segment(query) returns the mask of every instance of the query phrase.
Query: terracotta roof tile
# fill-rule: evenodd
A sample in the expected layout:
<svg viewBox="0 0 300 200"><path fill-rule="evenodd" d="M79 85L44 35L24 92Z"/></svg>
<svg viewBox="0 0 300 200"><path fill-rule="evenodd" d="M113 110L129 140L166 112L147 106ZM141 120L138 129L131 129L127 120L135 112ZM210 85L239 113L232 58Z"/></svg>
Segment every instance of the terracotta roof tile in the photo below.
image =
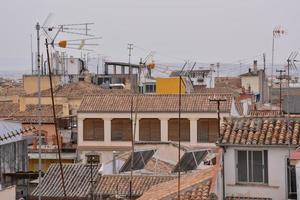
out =
<svg viewBox="0 0 300 200"><path fill-rule="evenodd" d="M26 94L25 93L25 91L23 87L23 84L16 83L12 84L4 85L0 86L0 96L9 96L18 95L18 96Z"/></svg>
<svg viewBox="0 0 300 200"><path fill-rule="evenodd" d="M226 200L273 200L271 198L267 198L253 197L239 197L229 196L231 197L226 197Z"/></svg>
<svg viewBox="0 0 300 200"><path fill-rule="evenodd" d="M249 114L250 116L265 117L272 116L276 116L280 115L280 110L251 110Z"/></svg>
<svg viewBox="0 0 300 200"><path fill-rule="evenodd" d="M242 118L237 118L235 119L231 118L225 119L221 127L220 133L221 137L218 142L219 145L288 145L289 143L292 145L299 145L300 143L299 138L300 140L299 128L300 130L300 118L290 118L288 123L287 118L255 117L246 117Z"/></svg>
<svg viewBox="0 0 300 200"><path fill-rule="evenodd" d="M183 175L181 178L181 194L180 199L195 199L204 200L209 199L211 188L210 188L212 181L213 176L215 176L215 172L216 168L211 166L210 168L201 170L187 175ZM177 186L178 180L176 179L168 182L162 183L154 186L142 195L138 200L149 200L172 199L177 199Z"/></svg>
<svg viewBox="0 0 300 200"><path fill-rule="evenodd" d="M232 94L236 92L232 89L228 87L220 87L210 88L200 87L194 86L194 91L195 93L210 94Z"/></svg>
<svg viewBox="0 0 300 200"><path fill-rule="evenodd" d="M38 120L38 113L39 113L38 109L38 105L28 104L30 105L26 105L26 107L25 111L19 111L12 115L13 119L20 121L24 123L36 123ZM41 117L42 123L53 123L53 116L52 105L41 105ZM61 116L62 114L62 105L57 105L55 106L56 116Z"/></svg>
<svg viewBox="0 0 300 200"><path fill-rule="evenodd" d="M78 112L130 112L131 108L131 103L132 95L128 94L117 94L113 95L89 95L84 97L79 109ZM182 97L182 112L216 112L217 104L209 101L209 99L218 98L225 98L228 100L226 102L222 102L220 106L221 112L230 112L232 99L232 95L228 94L220 94L216 95L212 94L183 94ZM138 112L178 112L178 94L157 95L159 94L149 94L147 95L133 95L134 109L135 109L138 99Z"/></svg>
<svg viewBox="0 0 300 200"><path fill-rule="evenodd" d="M80 82L75 82L63 85L57 86L54 90L54 96L59 97L67 97L71 98L78 97L82 97L85 95L99 94L108 93L130 93L130 90L116 89L105 89L97 85L83 81L78 81ZM47 97L51 96L51 92L50 89L46 89L48 90L43 90L41 93L42 96ZM34 96L37 96L37 93L32 93L34 94L25 95L30 97Z"/></svg>
<svg viewBox="0 0 300 200"><path fill-rule="evenodd" d="M129 186L130 176L128 175L103 175L99 180L96 187L95 192L96 194L100 194L103 196L111 196L115 195L124 196L129 196ZM176 176L158 176L138 175L134 175L132 181L132 195L136 197L140 196L145 192L152 186L165 182L172 180L176 178Z"/></svg>
<svg viewBox="0 0 300 200"><path fill-rule="evenodd" d="M0 118L9 118L17 112L19 111L19 105L18 103L6 102L0 102Z"/></svg>

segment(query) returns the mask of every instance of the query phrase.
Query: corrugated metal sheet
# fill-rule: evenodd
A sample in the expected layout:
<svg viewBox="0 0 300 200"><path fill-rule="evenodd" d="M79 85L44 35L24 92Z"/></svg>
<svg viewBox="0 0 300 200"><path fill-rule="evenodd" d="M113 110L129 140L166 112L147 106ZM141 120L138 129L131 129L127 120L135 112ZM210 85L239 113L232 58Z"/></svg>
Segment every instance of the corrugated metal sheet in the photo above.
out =
<svg viewBox="0 0 300 200"><path fill-rule="evenodd" d="M18 131L22 129L22 124L18 122L3 120L1 120L0 123L0 137L4 137L8 133L15 132L16 130ZM22 136L18 135L17 136L9 138L2 141L0 139L0 145L1 145L13 142L18 141L22 139Z"/></svg>
<svg viewBox="0 0 300 200"><path fill-rule="evenodd" d="M91 173L89 165L79 164L63 164L64 177L65 181L65 186L67 197L71 197L75 199L78 198L82 198L87 197L90 191L90 181ZM59 164L52 164L49 168L41 183L41 192L43 199L52 197L53 199L58 198L58 199L64 197L61 180ZM93 176L95 182L97 176L100 166L94 166L93 171ZM38 192L38 186L32 193L31 195L36 197L39 193Z"/></svg>

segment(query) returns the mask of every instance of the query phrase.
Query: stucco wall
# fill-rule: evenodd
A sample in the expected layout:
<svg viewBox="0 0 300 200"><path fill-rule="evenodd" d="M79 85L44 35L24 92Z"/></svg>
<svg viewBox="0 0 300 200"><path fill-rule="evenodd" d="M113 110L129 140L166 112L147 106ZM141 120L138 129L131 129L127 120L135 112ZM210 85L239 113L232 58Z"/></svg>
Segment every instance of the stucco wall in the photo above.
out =
<svg viewBox="0 0 300 200"><path fill-rule="evenodd" d="M16 188L15 186L11 186L6 188L2 190L1 189L0 187L0 199L3 200L15 200L16 198Z"/></svg>
<svg viewBox="0 0 300 200"><path fill-rule="evenodd" d="M238 147L234 148L230 147L226 149L225 158L225 183L226 187L225 190L227 196L255 197L260 197L271 198L275 200L285 200L287 195L286 178L286 171L287 169L286 164L286 160L289 152L287 148L252 148ZM258 185L260 184L252 185L246 184L240 185L236 184L236 170L235 151L239 149L240 150L268 150L268 173L269 183L266 185Z"/></svg>
<svg viewBox="0 0 300 200"><path fill-rule="evenodd" d="M246 76L241 78L242 83L242 87L244 87L247 91L249 84L251 87L251 91L254 93L259 93L259 77L257 76Z"/></svg>
<svg viewBox="0 0 300 200"><path fill-rule="evenodd" d="M111 119L116 118L130 118L130 113L78 113L78 146L97 146L101 145L104 146L117 145L121 145L130 146L130 142L117 142L111 141ZM83 120L86 118L102 118L104 121L104 141L83 141ZM138 119L145 118L157 118L161 120L161 141L168 141L168 119L173 118L179 118L177 113L138 113ZM182 118L186 118L190 119L190 140L187 144L193 145L197 145L197 119L204 118L216 118L216 113L182 113ZM139 141L139 129L138 122L137 120L136 137L136 141ZM222 113L221 118L230 115Z"/></svg>
<svg viewBox="0 0 300 200"><path fill-rule="evenodd" d="M38 91L38 76L36 75L24 75L23 78L24 89L27 95L28 94L34 93ZM41 77L41 90L45 90L50 88L50 83L48 75L44 75L42 76ZM60 85L61 80L61 76L52 76L52 81L53 87L56 87L59 83Z"/></svg>
<svg viewBox="0 0 300 200"><path fill-rule="evenodd" d="M130 150L131 145L130 141L126 142L122 141L111 141L111 119L116 118L130 118L130 113L78 113L78 148L80 157L84 162L85 158L85 153L93 151L96 151L101 154L101 161L106 162L112 159L112 151L124 151ZM182 142L182 145L186 146L201 147L206 148L215 147L215 143L197 143L197 119L204 118L215 118L217 117L216 113L182 113L182 118L188 118L190 121L190 142ZM104 141L83 141L83 120L86 118L102 118L104 121ZM161 120L161 141L166 142L168 141L168 119L173 118L178 118L178 113L138 113L138 119L145 118L157 118ZM165 147L159 147L161 152L159 158L165 160L177 160L177 151L171 154L167 153ZM135 140L139 142L139 124L137 119L136 135ZM221 117L230 116L228 114L221 113ZM127 146L127 150L123 148ZM148 145L151 146L153 147L155 145ZM143 148L146 146L144 144Z"/></svg>

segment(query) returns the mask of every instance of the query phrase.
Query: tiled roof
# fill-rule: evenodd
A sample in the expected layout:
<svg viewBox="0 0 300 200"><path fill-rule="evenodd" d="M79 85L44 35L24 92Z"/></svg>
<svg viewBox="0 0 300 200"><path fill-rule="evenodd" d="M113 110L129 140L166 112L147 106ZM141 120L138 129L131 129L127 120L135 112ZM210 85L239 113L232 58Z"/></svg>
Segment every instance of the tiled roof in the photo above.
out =
<svg viewBox="0 0 300 200"><path fill-rule="evenodd" d="M194 91L195 93L208 94L233 94L235 91L232 89L228 87L220 87L210 88L200 87L194 86Z"/></svg>
<svg viewBox="0 0 300 200"><path fill-rule="evenodd" d="M59 97L64 97L75 98L82 97L85 95L99 94L108 93L130 93L130 90L114 89L105 89L97 85L83 81L79 81L77 82L73 82L68 84L57 86L54 90L54 96ZM41 96L46 97L47 97L51 96L51 93L50 89L46 89L48 90L44 90L41 92ZM33 97L37 96L37 93L32 93L34 94L25 95L30 97L35 96Z"/></svg>
<svg viewBox="0 0 300 200"><path fill-rule="evenodd" d="M130 176L128 175L103 175L99 180L96 187L95 192L96 194L100 194L104 196L111 196L115 195L124 196L129 196L129 192ZM134 175L132 181L132 195L136 197L140 196L145 192L152 186L165 182L172 180L176 178L176 176L158 176L138 175Z"/></svg>
<svg viewBox="0 0 300 200"><path fill-rule="evenodd" d="M26 105L26 107L25 111L19 111L15 113L12 117L13 117L13 119L20 121L24 123L36 123L38 120L38 113L39 113L38 109L38 105L28 104L30 105ZM53 123L53 116L52 105L41 105L41 117L42 123ZM56 116L61 116L62 114L62 105L57 105L55 106Z"/></svg>
<svg viewBox="0 0 300 200"><path fill-rule="evenodd" d="M299 145L300 143L299 133L300 125L300 118L290 118L289 124L286 118L258 117L250 118L252 117L244 118L231 118L225 119L223 124L221 125L221 129L220 133L221 137L218 142L219 145L288 145L289 143L292 145ZM290 125L288 129L288 124Z"/></svg>
<svg viewBox="0 0 300 200"><path fill-rule="evenodd" d="M11 96L16 95L18 96L23 95L25 94L25 90L24 90L22 85L15 85L17 86L5 87L0 87L0 96Z"/></svg>
<svg viewBox="0 0 300 200"><path fill-rule="evenodd" d="M239 197L229 196L231 197L226 197L226 200L273 200L270 198L266 198L252 197Z"/></svg>
<svg viewBox="0 0 300 200"><path fill-rule="evenodd" d="M63 164L64 178L65 182L65 186L67 197L78 198L83 197L87 197L90 191L90 167L86 165L82 164ZM63 199L64 197L61 180L60 175L60 171L59 164L52 164L49 168L42 180L41 185L41 189L42 199L52 198ZM39 195L38 187L37 186L31 194L31 196L36 197ZM93 169L93 178L97 177L97 174L99 170L99 165Z"/></svg>
<svg viewBox="0 0 300 200"><path fill-rule="evenodd" d="M84 97L79 109L78 112L130 112L131 108L131 103L132 95L126 94L114 95L89 95ZM230 94L220 94L216 95L212 94L183 94L181 108L182 112L216 112L217 108L217 104L208 100L215 98L226 98L227 101L221 103L220 108L221 112L230 112L231 107L232 97ZM133 95L133 102L134 104L133 109L135 110L138 98L138 112L178 112L178 94L157 95L159 94L148 94L146 95Z"/></svg>
<svg viewBox="0 0 300 200"><path fill-rule="evenodd" d="M6 102L0 102L0 118L9 118L17 112L19 111L19 105L18 103Z"/></svg>
<svg viewBox="0 0 300 200"><path fill-rule="evenodd" d="M280 114L280 110L253 110L251 111L250 111L249 115L252 116L262 117L275 116L279 116Z"/></svg>
<svg viewBox="0 0 300 200"><path fill-rule="evenodd" d="M214 175L215 169L214 167L209 167L211 168L201 170L187 175L183 175L181 178L181 182L180 199L191 199L208 200L210 197L210 188L212 179ZM177 188L178 180L176 179L168 182L162 183L154 186L142 195L138 200L152 200L173 199L177 199Z"/></svg>

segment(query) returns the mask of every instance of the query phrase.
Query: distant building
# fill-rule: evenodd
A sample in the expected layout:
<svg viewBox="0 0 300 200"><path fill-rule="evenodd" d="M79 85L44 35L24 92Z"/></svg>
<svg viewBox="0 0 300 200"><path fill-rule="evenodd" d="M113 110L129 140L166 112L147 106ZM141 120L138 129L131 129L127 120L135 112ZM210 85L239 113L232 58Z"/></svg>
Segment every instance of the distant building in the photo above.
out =
<svg viewBox="0 0 300 200"><path fill-rule="evenodd" d="M264 70L260 69L261 70L258 70L257 65L257 61L255 60L253 64L253 69L249 68L249 71L246 73L240 75L241 79L242 88L248 93L251 93L255 95L256 97L256 101L259 102L264 102L267 100L268 94L268 90L266 76Z"/></svg>
<svg viewBox="0 0 300 200"><path fill-rule="evenodd" d="M242 88L241 78L239 77L215 77L215 82L214 80L215 88L222 88L226 87L228 88L237 89Z"/></svg>
<svg viewBox="0 0 300 200"><path fill-rule="evenodd" d="M297 96L293 95L287 95L283 97L282 108L282 109L284 113L295 114L300 114L300 95ZM299 91L300 93L300 90Z"/></svg>
<svg viewBox="0 0 300 200"><path fill-rule="evenodd" d="M22 135L28 132L33 132L35 127L28 127L23 129L20 123L3 120L0 123L0 188L5 189L3 188L9 187L16 184L16 194L17 198L26 196L28 193L26 185L28 182L28 160L27 145L27 141Z"/></svg>

